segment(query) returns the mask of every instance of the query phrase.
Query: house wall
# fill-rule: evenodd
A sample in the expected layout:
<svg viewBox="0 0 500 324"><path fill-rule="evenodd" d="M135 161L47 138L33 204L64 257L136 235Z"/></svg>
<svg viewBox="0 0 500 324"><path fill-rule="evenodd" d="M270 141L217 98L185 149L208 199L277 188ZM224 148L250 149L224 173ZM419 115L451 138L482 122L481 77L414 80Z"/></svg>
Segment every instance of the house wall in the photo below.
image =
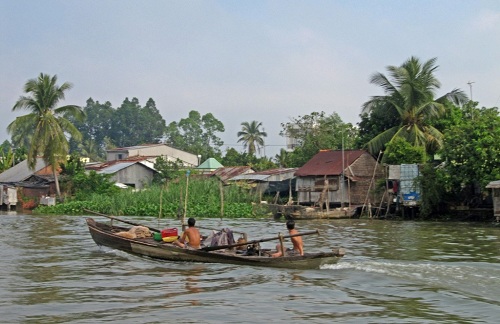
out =
<svg viewBox="0 0 500 324"><path fill-rule="evenodd" d="M23 187L22 190L22 195L25 197L34 198L38 198L42 196L46 196L50 195L50 187L42 188L33 188Z"/></svg>
<svg viewBox="0 0 500 324"><path fill-rule="evenodd" d="M127 168L120 170L114 174L111 178L113 181L123 183L127 185L135 187L137 189L142 189L146 185L151 184L154 174L152 170L138 163L136 163Z"/></svg>
<svg viewBox="0 0 500 324"><path fill-rule="evenodd" d="M266 180L270 182L283 181L293 178L294 178L294 172L296 171L292 171L290 172L277 174L273 174Z"/></svg>
<svg viewBox="0 0 500 324"><path fill-rule="evenodd" d="M354 176L359 181L350 181L350 188L351 204L359 205L370 202L373 205L379 205L384 189L377 190L376 185L378 181L385 178L383 167L370 155L368 153L361 156L346 170L346 174ZM373 177L373 183L371 182Z"/></svg>
<svg viewBox="0 0 500 324"><path fill-rule="evenodd" d="M383 190L375 190L375 183L380 179L384 179L384 173L382 168L370 154L366 153L361 156L349 166L345 170L345 179L342 181L341 175L328 176L329 183L328 200L331 204L358 205L370 202L372 205L380 203ZM318 201L324 186L324 176L310 176L306 177L297 177L296 188L298 195L298 200L299 204L312 204ZM374 183L369 187L375 171ZM356 180L348 179L348 176Z"/></svg>
<svg viewBox="0 0 500 324"><path fill-rule="evenodd" d="M13 187L4 185L0 185L0 207L5 204L10 211L10 206L16 206L17 202L18 202L17 189Z"/></svg>
<svg viewBox="0 0 500 324"><path fill-rule="evenodd" d="M493 188L492 191L493 199L494 211L494 215L497 219L497 221L500 220L500 188Z"/></svg>
<svg viewBox="0 0 500 324"><path fill-rule="evenodd" d="M311 176L309 177L297 177L296 184L296 189L299 203L308 204L312 204L318 201L323 190L324 186L324 176ZM349 200L346 181L342 184L339 176L327 176L329 187L327 192L328 194L328 201L331 203L336 203L340 204L341 202L348 203Z"/></svg>
<svg viewBox="0 0 500 324"><path fill-rule="evenodd" d="M197 155L193 154L164 145L158 145L156 146L148 146L140 148L133 149L115 150L111 150L107 152L107 161L113 161L127 158L137 156L166 156L170 160L175 161L177 158L184 162L185 166L198 166L198 159Z"/></svg>

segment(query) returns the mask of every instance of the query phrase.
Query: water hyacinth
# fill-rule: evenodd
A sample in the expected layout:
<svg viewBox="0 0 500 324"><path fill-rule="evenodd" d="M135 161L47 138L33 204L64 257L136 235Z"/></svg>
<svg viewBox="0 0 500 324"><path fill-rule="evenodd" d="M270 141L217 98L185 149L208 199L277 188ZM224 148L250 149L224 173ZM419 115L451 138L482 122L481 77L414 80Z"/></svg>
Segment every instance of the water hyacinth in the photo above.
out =
<svg viewBox="0 0 500 324"><path fill-rule="evenodd" d="M92 194L84 199L78 200L69 198L55 206L39 206L34 212L40 214L67 214L79 215L86 214L85 209L111 215L151 216L165 218L176 218L181 217L185 214L190 217L221 217L234 218L259 216L254 214L252 203L260 200L258 195L248 190L235 185L221 186L219 179L212 179L191 177L189 181L187 194L186 190L186 181L178 180L161 185L153 185L142 190L135 191L131 189L122 190L115 195L102 195ZM221 205L223 201L223 209Z"/></svg>

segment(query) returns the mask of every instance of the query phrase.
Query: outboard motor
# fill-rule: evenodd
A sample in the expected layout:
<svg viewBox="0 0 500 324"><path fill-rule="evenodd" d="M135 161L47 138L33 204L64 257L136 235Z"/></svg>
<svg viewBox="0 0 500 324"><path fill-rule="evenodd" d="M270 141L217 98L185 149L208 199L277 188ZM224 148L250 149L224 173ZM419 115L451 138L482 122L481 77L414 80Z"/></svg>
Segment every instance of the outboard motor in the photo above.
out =
<svg viewBox="0 0 500 324"><path fill-rule="evenodd" d="M246 255L249 256L259 256L261 255L260 250L260 244L258 243L255 243L247 245Z"/></svg>

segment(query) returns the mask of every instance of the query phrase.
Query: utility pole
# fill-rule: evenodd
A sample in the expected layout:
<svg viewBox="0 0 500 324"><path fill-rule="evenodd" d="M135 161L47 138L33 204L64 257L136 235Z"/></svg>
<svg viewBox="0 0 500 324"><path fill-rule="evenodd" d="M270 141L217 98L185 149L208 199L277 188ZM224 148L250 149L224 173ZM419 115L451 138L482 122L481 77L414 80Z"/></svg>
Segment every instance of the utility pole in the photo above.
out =
<svg viewBox="0 0 500 324"><path fill-rule="evenodd" d="M344 206L344 167L345 169L344 160L344 130L342 130L342 143L341 147L342 157L342 166L341 181L340 185L341 193L341 208L345 207Z"/></svg>
<svg viewBox="0 0 500 324"><path fill-rule="evenodd" d="M472 84L476 82L470 81L466 84L468 84L470 88L470 96L471 108L470 106L471 111L470 112L472 121L474 119L473 112L472 101L473 103L472 92Z"/></svg>
<svg viewBox="0 0 500 324"><path fill-rule="evenodd" d="M473 101L472 92L472 84L476 82L470 81L467 83L469 85L470 91L470 101Z"/></svg>

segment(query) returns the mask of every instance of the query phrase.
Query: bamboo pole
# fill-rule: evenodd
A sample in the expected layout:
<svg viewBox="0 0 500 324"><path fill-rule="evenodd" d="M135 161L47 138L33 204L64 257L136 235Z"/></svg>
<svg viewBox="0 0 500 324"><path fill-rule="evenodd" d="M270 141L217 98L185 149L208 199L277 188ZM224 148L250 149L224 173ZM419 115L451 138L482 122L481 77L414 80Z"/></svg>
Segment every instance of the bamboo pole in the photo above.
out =
<svg viewBox="0 0 500 324"><path fill-rule="evenodd" d="M186 187L185 196L184 207L184 211L182 221L182 231L185 231L186 227L186 220L187 206L189 187L189 180L190 170L187 170L186 173Z"/></svg>
<svg viewBox="0 0 500 324"><path fill-rule="evenodd" d="M109 218L111 221L115 220L121 222L131 225L138 226L143 226L148 228L152 231L157 232L161 232L161 230L141 224L133 222L118 218L117 217L104 214L90 210L86 209L83 210L93 214Z"/></svg>
<svg viewBox="0 0 500 324"><path fill-rule="evenodd" d="M221 218L221 221L224 216L224 203L225 199L224 194L224 186L222 181L220 181L219 184L220 203L220 220Z"/></svg>
<svg viewBox="0 0 500 324"><path fill-rule="evenodd" d="M216 232L221 231L220 229L210 228L212 227L207 227L196 225L197 228L207 230L216 231L218 231ZM247 234L244 232L236 231L232 230L233 233L235 233L243 235L244 235L246 239L246 236Z"/></svg>
<svg viewBox="0 0 500 324"><path fill-rule="evenodd" d="M265 239L254 240L242 243L237 243L228 245L216 246L210 246L201 248L200 250L207 251L211 251L230 248L244 245L248 245L258 243L270 241L275 240L279 240L279 237L273 237L271 238L263 238ZM315 234L320 234L319 230L315 230L315 231L306 232L293 234L291 235L284 235L283 238L290 238L298 236L303 236Z"/></svg>
<svg viewBox="0 0 500 324"><path fill-rule="evenodd" d="M361 214L363 214L366 205L369 200L369 195L371 188L372 184L374 181L376 170L377 170L378 162L382 153L382 151L379 151L379 154L376 161L373 172L372 177L369 184L366 197L362 209ZM370 211L370 217L371 215L371 209Z"/></svg>
<svg viewBox="0 0 500 324"><path fill-rule="evenodd" d="M160 202L159 206L158 223L158 228L160 225L160 220L162 213L162 202L163 198L162 200L163 192L163 185L160 189Z"/></svg>
<svg viewBox="0 0 500 324"><path fill-rule="evenodd" d="M285 256L284 239L282 233L279 233L279 239L280 243L281 257L284 257Z"/></svg>

